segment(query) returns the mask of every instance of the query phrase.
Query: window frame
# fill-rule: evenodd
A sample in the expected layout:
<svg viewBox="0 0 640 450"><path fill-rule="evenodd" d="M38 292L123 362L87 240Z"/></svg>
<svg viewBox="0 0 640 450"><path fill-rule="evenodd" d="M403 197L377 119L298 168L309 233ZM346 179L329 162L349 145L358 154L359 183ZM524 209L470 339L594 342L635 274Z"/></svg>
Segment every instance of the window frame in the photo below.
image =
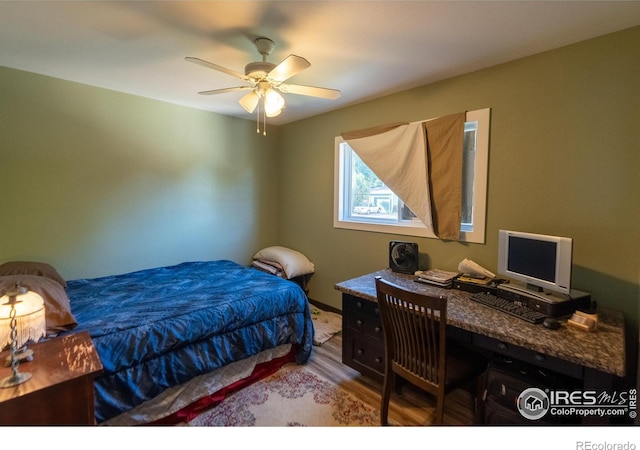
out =
<svg viewBox="0 0 640 450"><path fill-rule="evenodd" d="M472 243L485 243L487 193L489 150L490 108L466 112L465 122L477 122L474 173L472 203L473 230L461 224L460 241ZM393 222L368 218L361 218L355 219L344 212L346 194L344 186L346 182L344 174L343 140L341 136L336 136L334 144L334 228L403 235L439 239L436 235L418 220L414 221ZM350 173L346 178L350 180Z"/></svg>

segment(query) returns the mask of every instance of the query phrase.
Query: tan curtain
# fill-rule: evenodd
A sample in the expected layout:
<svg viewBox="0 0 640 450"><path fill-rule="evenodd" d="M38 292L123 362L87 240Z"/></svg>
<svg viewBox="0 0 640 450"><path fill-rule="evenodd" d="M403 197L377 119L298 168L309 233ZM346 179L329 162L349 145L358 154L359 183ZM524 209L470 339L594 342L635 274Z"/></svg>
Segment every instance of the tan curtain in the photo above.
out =
<svg viewBox="0 0 640 450"><path fill-rule="evenodd" d="M428 161L432 211L432 220L435 233L440 239L459 240L462 211L462 185L464 130L466 114L463 112L424 122L424 127L426 128Z"/></svg>
<svg viewBox="0 0 640 450"><path fill-rule="evenodd" d="M385 184L398 196L429 229L433 230L431 215L431 202L429 193L426 148L425 129L421 123L414 124L396 124L341 134L344 139L362 160L378 177Z"/></svg>
<svg viewBox="0 0 640 450"><path fill-rule="evenodd" d="M362 138L369 137L387 132L392 130L398 127L409 125L406 121L402 123L395 123L382 125L370 128L353 131L344 132L341 134L342 138L346 141L350 141Z"/></svg>
<svg viewBox="0 0 640 450"><path fill-rule="evenodd" d="M342 133L343 138L366 164L413 212L424 224L430 230L441 239L459 239L462 202L462 161L465 113L460 113L428 121L412 124L390 124L363 130Z"/></svg>

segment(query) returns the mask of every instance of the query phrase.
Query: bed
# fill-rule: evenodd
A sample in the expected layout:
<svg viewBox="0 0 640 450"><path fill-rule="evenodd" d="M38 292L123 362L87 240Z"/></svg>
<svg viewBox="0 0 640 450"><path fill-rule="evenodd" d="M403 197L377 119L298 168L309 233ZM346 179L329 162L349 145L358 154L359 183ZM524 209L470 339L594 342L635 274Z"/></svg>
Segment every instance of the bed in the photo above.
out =
<svg viewBox="0 0 640 450"><path fill-rule="evenodd" d="M72 316L76 323L68 326L66 332L89 331L105 370L95 381L95 410L97 424L107 421L152 399L168 389L185 383L199 376L285 345L290 345L292 359L302 365L310 356L313 343L313 328L309 303L301 287L292 282L228 260L187 262L172 266L154 268L120 275L66 281L66 291ZM22 275L23 284L34 284L26 275Z"/></svg>

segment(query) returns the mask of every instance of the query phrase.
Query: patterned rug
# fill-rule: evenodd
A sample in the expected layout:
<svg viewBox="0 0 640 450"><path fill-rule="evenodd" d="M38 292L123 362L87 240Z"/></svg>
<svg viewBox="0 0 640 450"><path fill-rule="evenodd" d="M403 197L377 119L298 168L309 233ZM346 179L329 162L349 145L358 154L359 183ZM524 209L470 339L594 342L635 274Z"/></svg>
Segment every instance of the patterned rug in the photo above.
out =
<svg viewBox="0 0 640 450"><path fill-rule="evenodd" d="M378 411L332 383L323 379L302 366L295 364L288 364L270 376L231 395L218 405L189 422L188 426L311 426L315 427L336 426L378 426L380 420Z"/></svg>

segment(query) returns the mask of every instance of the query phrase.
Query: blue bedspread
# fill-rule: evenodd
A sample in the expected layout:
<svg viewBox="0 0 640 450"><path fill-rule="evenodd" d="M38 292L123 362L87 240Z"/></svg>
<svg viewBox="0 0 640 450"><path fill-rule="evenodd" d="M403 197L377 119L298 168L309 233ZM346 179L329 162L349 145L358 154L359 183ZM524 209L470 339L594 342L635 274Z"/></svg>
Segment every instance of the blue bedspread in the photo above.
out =
<svg viewBox="0 0 640 450"><path fill-rule="evenodd" d="M69 281L67 291L78 326L74 331L89 331L105 370L95 381L96 401L96 420L101 423L157 395L165 389L185 382L196 376L277 346L288 343L297 345L296 361L303 364L312 352L313 328L308 300L300 287L294 283L230 261L189 262L114 276Z"/></svg>

